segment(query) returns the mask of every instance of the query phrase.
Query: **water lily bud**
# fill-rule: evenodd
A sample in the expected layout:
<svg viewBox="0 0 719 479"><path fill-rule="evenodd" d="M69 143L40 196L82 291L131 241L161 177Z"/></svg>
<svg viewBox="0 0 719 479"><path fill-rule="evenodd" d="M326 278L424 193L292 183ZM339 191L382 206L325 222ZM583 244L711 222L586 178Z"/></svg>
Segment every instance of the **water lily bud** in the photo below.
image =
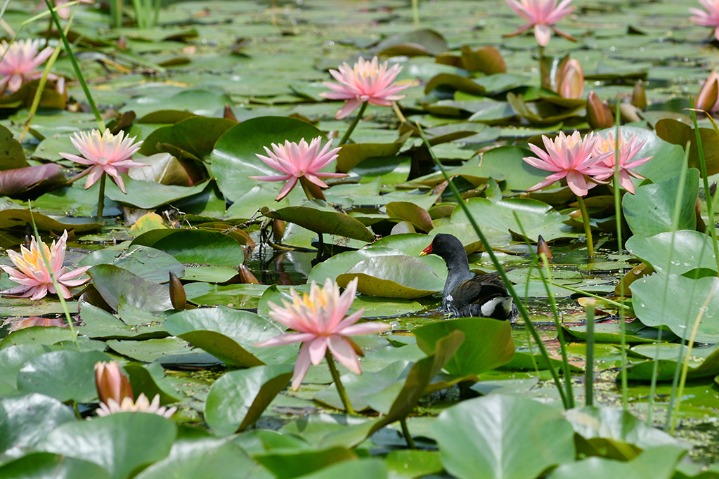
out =
<svg viewBox="0 0 719 479"><path fill-rule="evenodd" d="M547 262L551 262L553 257L552 253L548 244L544 239L543 236L539 235L537 245L537 255L541 258L543 254L547 258Z"/></svg>
<svg viewBox="0 0 719 479"><path fill-rule="evenodd" d="M134 398L131 386L127 376L125 376L117 362L113 361L109 362L98 362L95 366L95 378L98 395L101 402L106 403L111 399L120 404L124 398Z"/></svg>
<svg viewBox="0 0 719 479"><path fill-rule="evenodd" d="M272 232L273 242L277 243L281 242L283 238L286 226L286 222L282 220L278 219L273 219L272 224Z"/></svg>
<svg viewBox="0 0 719 479"><path fill-rule="evenodd" d="M582 97L584 90L584 75L581 65L577 59L567 59L559 68L555 82L556 86L556 91L561 97L566 98L578 99Z"/></svg>
<svg viewBox="0 0 719 479"><path fill-rule="evenodd" d="M719 98L719 74L712 72L702 87L695 101L695 108L710 112L719 110L719 102L717 101Z"/></svg>
<svg viewBox="0 0 719 479"><path fill-rule="evenodd" d="M256 284L260 284L259 280L256 277L246 265L243 264L239 266L239 273L240 279L242 283Z"/></svg>
<svg viewBox="0 0 719 479"><path fill-rule="evenodd" d="M646 94L646 90L644 82L642 80L638 80L635 84L632 95L630 103L638 108L642 110L646 109L648 104Z"/></svg>
<svg viewBox="0 0 719 479"><path fill-rule="evenodd" d="M179 279L173 272L169 272L169 292L172 306L176 310L182 310L186 309L186 295L184 287Z"/></svg>
<svg viewBox="0 0 719 479"><path fill-rule="evenodd" d="M595 129L601 129L608 128L614 125L614 119L611 110L607 104L601 100L595 92L591 91L588 96L587 105L587 120L591 127Z"/></svg>

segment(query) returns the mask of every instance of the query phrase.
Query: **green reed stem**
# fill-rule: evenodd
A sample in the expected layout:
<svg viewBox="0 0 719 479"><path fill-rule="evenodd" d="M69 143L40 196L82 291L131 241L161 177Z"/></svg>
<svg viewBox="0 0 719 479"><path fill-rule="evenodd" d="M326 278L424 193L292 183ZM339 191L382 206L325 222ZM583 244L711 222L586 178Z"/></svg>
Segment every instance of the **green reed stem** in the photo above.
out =
<svg viewBox="0 0 719 479"><path fill-rule="evenodd" d="M537 330L529 318L527 310L506 274L496 255L495 255L487 238L481 230L478 224L474 218L456 186L451 180L444 167L434 154L430 144L420 125L417 122L415 125L433 161L447 182L449 187L483 245L495 268L500 277L506 286L516 305L519 313L538 347L541 355L546 361L554 382L562 401L564 407L568 409L570 404L563 387L558 374L545 347Z"/></svg>
<svg viewBox="0 0 719 479"><path fill-rule="evenodd" d="M419 11L419 0L411 0L411 4L413 17L413 24L415 27L419 27L420 22Z"/></svg>
<svg viewBox="0 0 719 479"><path fill-rule="evenodd" d="M613 178L613 186L615 214L615 218L617 233L617 248L618 254L622 254L624 250L624 246L622 234L621 181L620 176L620 157L621 127L620 102L617 98L615 112L615 143L614 147L615 161L615 166ZM627 365L628 361L626 344L626 317L624 308L619 310L620 326L621 367L620 374L620 378L622 394L622 405L625 412L628 407L628 382ZM624 279L624 269L620 266L619 273L619 290L621 298L625 298L626 294Z"/></svg>
<svg viewBox="0 0 719 479"><path fill-rule="evenodd" d="M62 41L65 50L68 55L74 71L82 88L88 102L93 112L99 128L100 132L103 133L105 129L105 124L90 92L89 88L81 71L79 65L66 35L61 26L59 17L53 8L53 6L50 0L45 0L46 5L49 10Z"/></svg>
<svg viewBox="0 0 719 479"><path fill-rule="evenodd" d="M344 407L346 413L352 415L357 415L351 404L350 400L344 387L340 379L340 376L333 357L329 349L327 349L325 356L328 365L336 388Z"/></svg>
<svg viewBox="0 0 719 479"><path fill-rule="evenodd" d="M555 296L549 285L549 278L551 278L551 273L547 256L543 253L538 255L530 244L530 250L533 260L537 260L537 267L548 298L554 321L560 346L560 352L562 360L562 367L564 379L564 386L569 408L573 408L575 404L571 378L571 374L567 352L567 346L561 326L561 322ZM521 232L525 239L529 238L516 211L514 211L513 216L519 227Z"/></svg>
<svg viewBox="0 0 719 479"><path fill-rule="evenodd" d="M589 258L591 259L595 256L594 248L590 219L583 197L579 195L576 195L581 214L586 238L587 246L587 250Z"/></svg>
<svg viewBox="0 0 719 479"><path fill-rule="evenodd" d="M713 199L710 190L707 170L706 159L704 153L700 132L697 121L696 113L692 108L691 115L695 132L700 168L705 196L706 205L708 216L707 228L712 240L715 258L717 265L717 270L719 273L719 245L717 239L714 214L713 211Z"/></svg>
<svg viewBox="0 0 719 479"><path fill-rule="evenodd" d="M585 406L593 406L594 402L594 391L593 387L594 377L594 337L595 315L595 310L593 305L588 305L585 311L586 315L586 350L585 373Z"/></svg>
<svg viewBox="0 0 719 479"><path fill-rule="evenodd" d="M670 433L674 434L676 427L676 419L680 410L684 389L688 373L689 362L691 357L691 351L694 345L695 340L701 320L711 300L717 292L717 288L713 288L709 293L700 308L693 325L689 341L687 347L687 352L682 364L681 378L679 384L677 396L676 408L672 408L671 413L671 422Z"/></svg>
<svg viewBox="0 0 719 479"><path fill-rule="evenodd" d="M348 142L351 135L362 117L363 116L369 102L363 102L357 114L342 138L338 146L342 146Z"/></svg>

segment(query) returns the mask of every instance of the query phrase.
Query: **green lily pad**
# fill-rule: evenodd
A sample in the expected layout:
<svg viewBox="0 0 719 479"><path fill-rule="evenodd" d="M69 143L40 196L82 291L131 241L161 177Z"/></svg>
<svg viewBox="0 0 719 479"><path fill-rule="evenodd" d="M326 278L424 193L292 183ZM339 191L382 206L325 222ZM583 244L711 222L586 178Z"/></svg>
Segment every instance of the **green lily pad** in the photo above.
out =
<svg viewBox="0 0 719 479"><path fill-rule="evenodd" d="M700 268L716 271L717 265L714 255L711 236L695 231L682 230L674 232L664 232L650 237L634 236L627 241L626 246L629 251L651 265L657 272L669 274L683 274L692 270Z"/></svg>
<svg viewBox="0 0 719 479"><path fill-rule="evenodd" d="M97 397L94 375L94 367L97 362L106 361L110 359L107 355L98 351L86 351L60 350L46 353L36 357L25 363L18 373L17 378L18 390L25 392L31 392L44 394L60 401L91 402ZM73 371L73 374L68 376L64 371Z"/></svg>
<svg viewBox="0 0 719 479"><path fill-rule="evenodd" d="M182 338L211 354L229 365L237 367L251 367L266 364L281 364L296 355L296 348L291 346L279 347L257 347L256 343L282 334L284 330L272 322L250 312L233 310L228 308L221 307L210 309L198 309L183 311L172 315L165 322L165 327L169 333Z"/></svg>
<svg viewBox="0 0 719 479"><path fill-rule="evenodd" d="M134 239L131 245L141 245L148 246L169 253L182 263L199 264L236 267L244 262L244 252L242 246L230 236L217 232L198 229L157 229L146 232Z"/></svg>
<svg viewBox="0 0 719 479"><path fill-rule="evenodd" d="M72 411L58 400L42 394L32 393L26 395L3 397L0 401L0 451L4 456L8 454L16 455L23 450L32 450L52 431L64 423L74 422L75 417Z"/></svg>
<svg viewBox="0 0 719 479"><path fill-rule="evenodd" d="M91 462L49 453L30 453L18 459L9 462L0 467L0 476L7 479L44 479L48 478L59 479L72 479L80 477L98 479L110 479L110 473L100 466Z"/></svg>
<svg viewBox="0 0 719 479"><path fill-rule="evenodd" d="M279 392L286 387L292 374L292 365L280 365L278 366L260 366L245 370L227 372L215 382L210 389L205 406L205 419L210 427L218 434L225 435L244 430L255 423Z"/></svg>
<svg viewBox="0 0 719 479"><path fill-rule="evenodd" d="M637 188L635 195L623 195L622 206L627 223L635 235L650 236L676 229L683 230L696 230L696 221L695 208L699 179L699 171L695 169L688 169L682 197L677 205L678 182L676 177L664 181L660 183L642 185ZM679 223L676 228L671 224L676 207L680 208Z"/></svg>
<svg viewBox="0 0 719 479"><path fill-rule="evenodd" d="M142 310L152 312L160 312L173 309L170 299L168 287L142 278L122 268L111 265L97 265L88 270L88 274L92 277L93 285L108 304L117 311L122 301Z"/></svg>
<svg viewBox="0 0 719 479"><path fill-rule="evenodd" d="M171 421L158 415L146 413L124 412L96 418L90 421L68 422L50 432L39 449L95 463L109 471L113 479L128 479L136 469L157 461L168 455L176 434L176 425Z"/></svg>
<svg viewBox="0 0 719 479"><path fill-rule="evenodd" d="M517 396L493 395L464 401L443 411L430 429L433 436L437 441L444 467L451 475L464 478L477 477L492 477L535 478L549 467L573 461L575 457L574 431L559 409Z"/></svg>
<svg viewBox="0 0 719 479"><path fill-rule="evenodd" d="M106 196L117 203L127 204L144 209L153 209L166 204L176 202L202 193L207 186L206 182L190 187L171 185L164 185L153 181L135 180L126 176L123 180L126 188L127 194L123 193L114 182L107 182Z"/></svg>
<svg viewBox="0 0 719 479"><path fill-rule="evenodd" d="M631 285L634 311L643 324L650 326L665 326L682 339L694 338L697 342L715 343L719 341L719 277L706 277L693 279L673 274L656 274L635 280ZM694 337L693 332L697 320L700 320Z"/></svg>
<svg viewBox="0 0 719 479"><path fill-rule="evenodd" d="M300 206L294 206L273 210L266 207L261 210L263 215L272 218L291 222L315 232L347 237L367 242L374 241L374 234L358 220L347 214L338 212L333 208L319 201L309 201Z"/></svg>
<svg viewBox="0 0 719 479"><path fill-rule="evenodd" d="M394 256L379 256L363 259L353 267L337 277L337 283L344 288L354 277L359 279L357 288L359 292L370 296L409 299L423 297L441 291L444 286L444 278L436 274L435 270L418 257L399 255Z"/></svg>
<svg viewBox="0 0 719 479"><path fill-rule="evenodd" d="M657 135L666 141L672 144L684 147L689 143L689 167L699 169L700 165L699 154L696 139L696 132L692 126L670 118L665 118L656 123L655 128ZM699 131L708 175L713 175L719 172L719 138L714 129L706 128L699 128Z"/></svg>
<svg viewBox="0 0 719 479"><path fill-rule="evenodd" d="M165 151L165 145L171 145L189 153L200 159L211 153L218 138L227 130L238 123L231 120L220 118L191 117L166 127L161 127L146 137L139 152L146 156Z"/></svg>
<svg viewBox="0 0 719 479"><path fill-rule="evenodd" d="M91 253L82 260L80 266L88 266L111 263L132 273L145 280L157 283L164 283L168 281L170 272L182 278L185 270L184 266L170 254L155 248L145 246L139 245L132 245L125 251L116 256L117 252L110 250L99 250Z"/></svg>
<svg viewBox="0 0 719 479"><path fill-rule="evenodd" d="M639 353L654 360L633 364L629 367L627 373L629 379L641 381L651 381L655 375L657 381L672 381L677 371L680 352L681 345L677 344L661 344L657 345L647 345L641 349L631 349L635 353ZM702 350L693 348L687 371L687 378L691 380L712 377L719 375L719 351L712 347L706 349L709 354L702 354ZM682 353L682 365L686 354L686 345Z"/></svg>
<svg viewBox="0 0 719 479"><path fill-rule="evenodd" d="M547 477L550 479L573 479L579 477L649 477L659 479L669 479L675 477L675 468L685 451L675 446L662 446L649 449L631 461L624 462L598 457L591 457L575 462L561 465Z"/></svg>
<svg viewBox="0 0 719 479"><path fill-rule="evenodd" d="M473 376L496 368L510 362L515 353L511 324L507 321L501 321L484 318L466 318L441 321L417 327L413 331L417 339L417 345L427 354L433 354L437 341L451 332L457 330L464 333L465 338L455 354L445 365L445 370L454 376L463 377Z"/></svg>

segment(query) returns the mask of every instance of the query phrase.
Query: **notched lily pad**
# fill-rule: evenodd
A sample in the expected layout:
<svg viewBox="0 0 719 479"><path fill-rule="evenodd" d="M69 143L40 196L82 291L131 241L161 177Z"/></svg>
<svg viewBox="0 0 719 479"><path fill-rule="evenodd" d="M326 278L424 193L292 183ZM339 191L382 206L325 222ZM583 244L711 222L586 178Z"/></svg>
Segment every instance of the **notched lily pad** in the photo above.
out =
<svg viewBox="0 0 719 479"><path fill-rule="evenodd" d="M374 240L374 234L358 220L351 216L337 211L323 202L313 201L305 203L301 206L294 206L273 210L266 207L261 210L262 214L267 217L291 222L315 232L347 237L363 241L370 242Z"/></svg>
<svg viewBox="0 0 719 479"><path fill-rule="evenodd" d="M421 258L402 255L372 257L362 260L353 267L337 277L337 283L344 288L355 277L359 279L357 288L360 293L371 296L410 299L431 295L442 290L444 286L444 279L438 275L434 269L426 264Z"/></svg>

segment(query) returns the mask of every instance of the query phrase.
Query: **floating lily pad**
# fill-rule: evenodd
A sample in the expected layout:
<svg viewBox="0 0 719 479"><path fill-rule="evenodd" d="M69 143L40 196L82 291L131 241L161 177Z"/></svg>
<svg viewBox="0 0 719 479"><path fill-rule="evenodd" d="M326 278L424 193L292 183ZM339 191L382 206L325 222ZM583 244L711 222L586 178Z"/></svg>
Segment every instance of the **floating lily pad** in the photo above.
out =
<svg viewBox="0 0 719 479"><path fill-rule="evenodd" d="M673 274L655 274L635 280L630 287L633 295L633 307L638 318L645 324L651 326L666 326L679 337L685 339L692 338L699 342L714 343L719 342L719 293L719 277L706 277L693 279ZM696 336L692 333L696 325Z"/></svg>
<svg viewBox="0 0 719 479"><path fill-rule="evenodd" d="M634 236L629 239L626 244L627 249L651 265L657 272L671 274L683 274L692 270L700 268L716 271L717 265L714 255L711 236L695 231L680 230L675 232L665 232L650 237Z"/></svg>
<svg viewBox="0 0 719 479"><path fill-rule="evenodd" d="M277 364L284 362L296 355L296 348L291 346L279 347L257 347L256 343L283 334L283 329L272 322L250 312L233 310L221 308L187 310L170 316L165 323L165 327L170 333L183 339L215 356L231 366L240 367L260 366L266 363Z"/></svg>
<svg viewBox="0 0 719 479"><path fill-rule="evenodd" d="M163 229L149 231L139 236L133 240L132 245L143 245L158 249L170 254L183 263L228 266L236 267L244 262L244 252L240 244L231 236L216 232L199 229Z"/></svg>
<svg viewBox="0 0 719 479"><path fill-rule="evenodd" d="M372 296L407 299L419 298L441 291L444 285L444 278L438 275L435 270L418 257L402 255L394 256L380 256L363 259L353 267L337 277L337 283L344 288L354 277L359 279L357 288L360 293Z"/></svg>
<svg viewBox="0 0 719 479"><path fill-rule="evenodd" d="M369 242L374 240L374 234L363 225L360 221L349 215L338 212L333 208L317 201L305 202L302 206L294 206L274 210L267 208L262 208L262 214L268 217L291 222L315 232L348 237L359 240Z"/></svg>

